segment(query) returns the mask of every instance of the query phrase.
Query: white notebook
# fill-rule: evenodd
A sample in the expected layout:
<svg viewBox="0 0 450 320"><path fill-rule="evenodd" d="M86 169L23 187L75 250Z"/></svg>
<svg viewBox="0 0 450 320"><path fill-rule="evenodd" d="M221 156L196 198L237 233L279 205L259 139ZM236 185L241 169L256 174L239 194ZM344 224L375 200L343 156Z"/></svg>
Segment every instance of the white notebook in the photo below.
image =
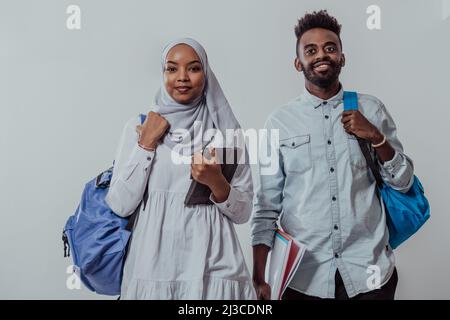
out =
<svg viewBox="0 0 450 320"><path fill-rule="evenodd" d="M289 283L297 270L305 251L305 246L283 231L278 229L275 234L275 239L274 244L269 254L268 263L268 267L266 267L266 282L271 286L271 300L280 300Z"/></svg>

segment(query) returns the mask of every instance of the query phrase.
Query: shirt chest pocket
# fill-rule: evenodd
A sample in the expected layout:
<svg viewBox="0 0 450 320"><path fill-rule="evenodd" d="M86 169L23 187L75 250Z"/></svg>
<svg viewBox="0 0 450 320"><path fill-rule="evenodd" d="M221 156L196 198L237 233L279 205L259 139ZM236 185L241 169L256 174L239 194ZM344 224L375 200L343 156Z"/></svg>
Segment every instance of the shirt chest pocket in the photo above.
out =
<svg viewBox="0 0 450 320"><path fill-rule="evenodd" d="M283 160L284 168L285 172L290 173L304 173L312 168L311 148L310 139L310 135L306 134L292 137L280 140L280 149Z"/></svg>
<svg viewBox="0 0 450 320"><path fill-rule="evenodd" d="M349 155L351 165L358 168L366 168L366 161L359 145L357 138L353 135L347 134L347 138Z"/></svg>

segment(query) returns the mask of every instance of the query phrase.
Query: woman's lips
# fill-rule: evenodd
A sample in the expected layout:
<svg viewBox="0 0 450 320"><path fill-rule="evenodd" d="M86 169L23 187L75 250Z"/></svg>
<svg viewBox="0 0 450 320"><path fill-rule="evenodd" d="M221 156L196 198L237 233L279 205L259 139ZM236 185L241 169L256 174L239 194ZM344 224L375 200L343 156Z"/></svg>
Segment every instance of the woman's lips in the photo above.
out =
<svg viewBox="0 0 450 320"><path fill-rule="evenodd" d="M183 86L184 87L177 87L175 88L179 93L184 94L191 90L191 87L187 87Z"/></svg>

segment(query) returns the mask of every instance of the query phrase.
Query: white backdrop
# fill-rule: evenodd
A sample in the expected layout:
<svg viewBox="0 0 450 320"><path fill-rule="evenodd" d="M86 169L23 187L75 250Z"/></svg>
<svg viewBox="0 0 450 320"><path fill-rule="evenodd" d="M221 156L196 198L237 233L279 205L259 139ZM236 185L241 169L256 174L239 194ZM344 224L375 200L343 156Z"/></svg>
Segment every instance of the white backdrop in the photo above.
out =
<svg viewBox="0 0 450 320"><path fill-rule="evenodd" d="M84 289L71 291L66 288L66 268L72 261L63 258L61 231L66 220L75 210L85 183L111 164L123 125L131 117L147 110L159 84L160 52L167 41L184 36L194 37L205 46L212 66L243 128L261 128L267 116L276 108L302 92L303 77L294 70L295 40L293 28L298 18L308 11L326 8L343 24L342 38L347 61L341 80L346 88L376 95L384 102L396 121L406 153L413 158L417 174L425 186L432 208L432 217L420 233L396 251L399 276L397 299L450 299L450 279L448 275L450 232L450 219L447 200L450 177L447 161L450 156L448 138L450 117L449 88L450 19L443 20L443 0L385 1L265 0L175 0L129 1L47 0L0 0L0 207L1 221L0 244L0 298L7 299L83 299L104 299ZM66 9L71 3L81 7L81 30L68 30ZM381 8L381 30L368 30L366 8L374 3ZM251 271L250 225L236 227Z"/></svg>

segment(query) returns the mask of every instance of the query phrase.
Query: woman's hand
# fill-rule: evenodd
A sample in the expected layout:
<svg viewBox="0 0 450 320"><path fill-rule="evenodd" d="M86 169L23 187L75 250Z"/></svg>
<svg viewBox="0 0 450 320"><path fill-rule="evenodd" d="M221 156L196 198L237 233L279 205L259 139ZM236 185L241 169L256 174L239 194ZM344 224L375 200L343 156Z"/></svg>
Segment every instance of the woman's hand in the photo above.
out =
<svg viewBox="0 0 450 320"><path fill-rule="evenodd" d="M149 112L143 125L137 125L136 130L139 135L138 141L139 145L146 149L155 150L158 142L161 137L165 134L170 125L167 120L158 113L152 111Z"/></svg>
<svg viewBox="0 0 450 320"><path fill-rule="evenodd" d="M191 171L192 178L197 181L208 186L211 190L214 196L215 200L219 203L225 201L228 197L231 188L229 184L223 175L222 172L221 166L218 162L216 157L215 148L210 149L211 159L205 158L201 153L197 153L192 156Z"/></svg>

